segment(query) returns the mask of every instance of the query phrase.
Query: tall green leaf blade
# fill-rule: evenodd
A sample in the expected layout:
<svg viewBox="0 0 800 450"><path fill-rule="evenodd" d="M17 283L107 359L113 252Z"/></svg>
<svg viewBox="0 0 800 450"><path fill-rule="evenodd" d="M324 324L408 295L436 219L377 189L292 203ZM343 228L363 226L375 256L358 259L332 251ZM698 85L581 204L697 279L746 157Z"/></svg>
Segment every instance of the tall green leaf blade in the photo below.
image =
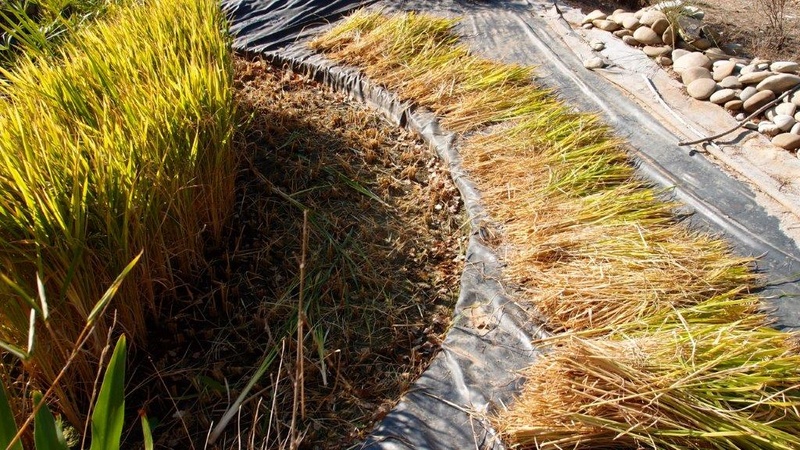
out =
<svg viewBox="0 0 800 450"><path fill-rule="evenodd" d="M17 428L4 386L0 379L0 449L6 449L17 433ZM22 443L18 442L9 449L12 450L23 450Z"/></svg>
<svg viewBox="0 0 800 450"><path fill-rule="evenodd" d="M114 296L127 275L134 267L142 256L143 252L140 252L123 270L117 277L110 287L106 291L101 299L94 306L87 319L87 323L94 323L98 316L105 308Z"/></svg>
<svg viewBox="0 0 800 450"><path fill-rule="evenodd" d="M51 412L45 403L37 412L34 419L34 441L37 449L60 450L69 450L66 444L65 439ZM42 393L37 391L33 393L34 405L38 405L43 399Z"/></svg>
<svg viewBox="0 0 800 450"><path fill-rule="evenodd" d="M154 444L150 424L146 414L141 414L141 421L144 440L144 450L154 450Z"/></svg>
<svg viewBox="0 0 800 450"><path fill-rule="evenodd" d="M90 450L119 450L120 442L124 421L124 390L125 368L127 348L125 336L121 335L116 345L104 377L91 420L92 438Z"/></svg>
<svg viewBox="0 0 800 450"><path fill-rule="evenodd" d="M27 352L21 348L12 344L0 340L0 349L5 350L13 355L22 361L26 361L30 358Z"/></svg>

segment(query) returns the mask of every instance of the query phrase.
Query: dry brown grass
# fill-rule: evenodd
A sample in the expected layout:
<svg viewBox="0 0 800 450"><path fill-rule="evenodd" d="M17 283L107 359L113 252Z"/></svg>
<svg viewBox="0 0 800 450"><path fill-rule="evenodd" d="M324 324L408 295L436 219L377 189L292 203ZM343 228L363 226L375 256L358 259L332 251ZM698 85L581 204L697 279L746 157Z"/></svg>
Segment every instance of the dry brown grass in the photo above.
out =
<svg viewBox="0 0 800 450"><path fill-rule="evenodd" d="M402 98L430 109L442 118L443 125L451 131L466 132L488 124L506 121L522 116L527 112L528 105L542 101L548 94L541 89L533 89L529 83L533 70L520 66L498 65L470 54L466 47L457 45L458 38L452 31L455 21L448 19L420 19L417 14L399 15L390 20L384 20L382 16L360 10L346 22L312 42L312 48L326 52L333 59L361 67L368 77L379 80ZM404 36L393 40L393 36Z"/></svg>
<svg viewBox="0 0 800 450"><path fill-rule="evenodd" d="M542 449L653 448L684 449L720 448L736 449L747 448L792 449L800 445L800 417L797 406L800 402L800 358L794 336L766 327L767 319L757 311L758 298L732 300L723 295L695 308L688 308L627 326L603 338L588 339L573 335L555 339L553 351L524 372L527 382L518 402L494 421L518 448Z"/></svg>
<svg viewBox="0 0 800 450"><path fill-rule="evenodd" d="M505 229L509 278L521 286L523 298L534 303L548 318L553 329L583 330L610 326L702 301L712 296L748 285L755 277L747 268L748 259L731 256L728 245L721 240L690 229L676 222L672 205L659 199L656 192L633 178L633 169L627 165L621 144L591 117L563 114L559 120L545 116L520 122L510 129L500 128L467 140L462 148L465 165L478 182L488 211Z"/></svg>

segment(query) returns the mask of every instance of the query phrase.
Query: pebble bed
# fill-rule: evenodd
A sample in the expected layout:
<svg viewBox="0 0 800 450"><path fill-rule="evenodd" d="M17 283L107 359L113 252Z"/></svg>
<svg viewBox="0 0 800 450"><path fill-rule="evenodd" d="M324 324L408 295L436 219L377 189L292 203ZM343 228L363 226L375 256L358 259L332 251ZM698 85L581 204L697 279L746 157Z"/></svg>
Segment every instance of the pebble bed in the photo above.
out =
<svg viewBox="0 0 800 450"><path fill-rule="evenodd" d="M774 145L790 151L800 150L800 64L793 61L773 61L757 58L750 59L742 57L742 46L734 43L721 44L719 36L703 22L703 10L672 0L632 12L619 9L609 15L599 10L592 11L583 18L581 26L585 28L596 28L610 32L630 46L639 47L648 56L664 67L671 67L683 83L689 96L699 100L712 102L726 109L748 129L755 130L770 138ZM596 57L584 61L585 68L593 69L605 67L604 59ZM604 49L603 42L593 41L589 44L596 52Z"/></svg>

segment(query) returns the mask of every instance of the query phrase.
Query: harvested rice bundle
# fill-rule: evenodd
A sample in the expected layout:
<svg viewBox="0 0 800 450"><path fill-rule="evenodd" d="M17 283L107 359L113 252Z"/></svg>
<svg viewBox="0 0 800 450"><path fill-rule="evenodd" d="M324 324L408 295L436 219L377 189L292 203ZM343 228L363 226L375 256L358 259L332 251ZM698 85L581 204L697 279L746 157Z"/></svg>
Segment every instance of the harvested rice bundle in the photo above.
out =
<svg viewBox="0 0 800 450"><path fill-rule="evenodd" d="M574 335L558 338L556 348L526 371L527 382L523 392L511 409L500 413L494 420L508 440L522 448L657 448L686 449L703 448L736 449L742 448L789 449L800 447L800 361L794 336L765 326L765 318L754 311L756 299L731 300L723 295L692 310L669 314L666 321L630 333L619 331L605 338L586 339ZM723 308L737 310L738 320L723 324L711 312Z"/></svg>
<svg viewBox="0 0 800 450"><path fill-rule="evenodd" d="M545 90L530 83L531 69L497 63L473 56L456 38L453 20L428 17L412 13L388 16L361 11L313 42L312 47L328 52L328 57L362 67L367 76L380 80L403 97L435 111L449 129L463 132L494 123L505 122L466 140L461 148L463 163L479 187L491 217L504 226L509 276L522 287L522 294L548 317L551 328L576 330L613 325L692 304L751 283L754 279L748 268L749 259L732 257L727 244L718 239L689 230L675 220L674 205L660 200L656 192L637 179L621 144L594 115L575 113Z"/></svg>
<svg viewBox="0 0 800 450"><path fill-rule="evenodd" d="M458 44L458 36L453 31L456 21L452 19L435 18L414 13L385 16L379 13L361 10L310 44L312 48L327 53L332 59L362 68L366 76L377 80L403 98L430 109L443 118L442 122L448 129L459 132L473 130L483 125L509 120L518 117L540 102L551 102L546 91L531 86L532 68L515 65L503 65L471 55L466 47Z"/></svg>
<svg viewBox="0 0 800 450"><path fill-rule="evenodd" d="M750 268L751 259L734 256L723 240L689 229L675 213L675 206L636 177L622 144L593 116L573 112L545 90L530 84L526 69L479 60L455 42L450 21L409 14L380 19L363 11L313 44L334 59L362 67L367 76L378 79L401 97L440 114L444 126L455 132L477 132L460 146L463 162L478 187L489 215L502 226L507 274L520 288L519 293L545 314L553 331L572 330L568 337L556 338L557 346L527 372L527 387L513 407L494 420L509 440L524 447L585 448L792 448L797 447L800 368L793 336L768 328L764 315L757 314L758 299L748 295L756 279Z"/></svg>
<svg viewBox="0 0 800 450"><path fill-rule="evenodd" d="M731 256L729 245L720 239L689 229L676 218L673 204L660 200L657 192L636 179L621 144L594 117L568 112L555 102L509 127L498 127L485 134L468 139L461 149L465 165L478 182L487 208L493 218L504 225L509 276L521 286L524 296L539 308L553 329L583 330L619 324L704 301L710 297L751 284L756 279L748 267L750 259Z"/></svg>

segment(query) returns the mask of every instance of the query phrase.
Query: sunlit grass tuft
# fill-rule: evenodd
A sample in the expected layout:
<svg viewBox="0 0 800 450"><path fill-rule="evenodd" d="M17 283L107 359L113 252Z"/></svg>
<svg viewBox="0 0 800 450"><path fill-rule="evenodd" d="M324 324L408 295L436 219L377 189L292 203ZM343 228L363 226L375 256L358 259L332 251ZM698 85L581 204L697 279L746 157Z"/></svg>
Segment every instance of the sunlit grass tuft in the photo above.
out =
<svg viewBox="0 0 800 450"><path fill-rule="evenodd" d="M800 364L796 336L767 327L768 320L758 312L756 298L732 300L721 295L693 308L675 311L621 328L602 338L585 338L571 334L554 339L552 352L524 372L528 380L519 401L495 420L502 432L521 448L667 448L671 449L728 448L794 449L800 447ZM720 315L719 311L736 311L729 315Z"/></svg>
<svg viewBox="0 0 800 450"><path fill-rule="evenodd" d="M362 10L355 13L347 20L311 43L312 48L329 53L332 58L362 67L367 76L378 79L404 99L410 99L442 116L444 126L455 131L468 131L483 125L512 119L528 113L527 104L549 101L542 89L533 89L529 83L533 70L523 66L500 65L471 55L466 47L458 44L458 36L452 31L457 21L450 19L434 18L413 13L385 17L378 13Z"/></svg>
<svg viewBox="0 0 800 450"><path fill-rule="evenodd" d="M114 307L119 311L120 324L134 342L143 340L147 315L156 309L155 292L169 292L202 261L204 243L220 239L232 203L235 160L229 146L233 127L232 64L224 17L215 1L155 0L109 6L106 18L78 32L58 51L58 56L39 61L19 60L13 70L4 70L0 94L0 262L7 281L0 291L0 339L19 346L27 340L29 309L43 310L37 299L36 275L41 276L53 327L37 328L34 355L24 365L37 380L46 384L60 369L93 304L129 261L144 249L144 258L118 292ZM59 390L60 405L72 423L80 423L77 409L87 385L74 382ZM89 343L85 357L74 362L74 380L93 380L92 361L103 347L103 321L94 343Z"/></svg>

